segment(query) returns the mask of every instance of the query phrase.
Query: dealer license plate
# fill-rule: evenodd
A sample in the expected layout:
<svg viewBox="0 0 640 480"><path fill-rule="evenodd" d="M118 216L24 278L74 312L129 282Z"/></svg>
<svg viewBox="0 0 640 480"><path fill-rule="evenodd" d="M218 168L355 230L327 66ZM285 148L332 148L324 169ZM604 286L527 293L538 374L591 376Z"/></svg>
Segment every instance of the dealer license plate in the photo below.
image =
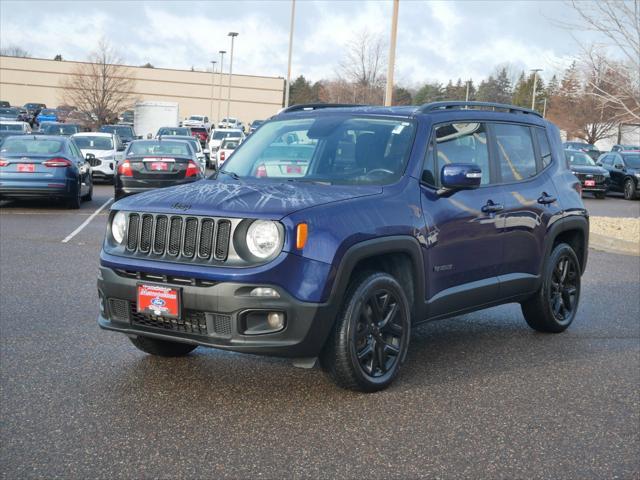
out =
<svg viewBox="0 0 640 480"><path fill-rule="evenodd" d="M17 166L17 170L18 172L27 173L31 173L35 172L35 164L18 164Z"/></svg>
<svg viewBox="0 0 640 480"><path fill-rule="evenodd" d="M158 285L138 284L137 289L137 310L141 313L145 313L172 318L180 318L180 289Z"/></svg>
<svg viewBox="0 0 640 480"><path fill-rule="evenodd" d="M594 181L596 180L585 180L585 186L588 187L594 187L596 182Z"/></svg>

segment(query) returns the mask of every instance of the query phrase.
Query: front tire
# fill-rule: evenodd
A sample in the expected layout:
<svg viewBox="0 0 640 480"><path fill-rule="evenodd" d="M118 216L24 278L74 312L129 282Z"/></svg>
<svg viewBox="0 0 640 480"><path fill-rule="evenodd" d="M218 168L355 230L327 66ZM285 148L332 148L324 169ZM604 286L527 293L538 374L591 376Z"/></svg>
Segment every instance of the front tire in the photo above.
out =
<svg viewBox="0 0 640 480"><path fill-rule="evenodd" d="M567 329L574 319L578 308L581 284L581 276L580 265L573 249L568 244L562 243L556 246L545 263L542 284L540 288L533 297L521 303L522 311L526 321L531 328L537 331L551 333L558 333Z"/></svg>
<svg viewBox="0 0 640 480"><path fill-rule="evenodd" d="M628 178L625 182L624 187L624 198L627 200L634 200L636 197L637 191L635 183L632 179Z"/></svg>
<svg viewBox="0 0 640 480"><path fill-rule="evenodd" d="M197 347L197 345L161 340L147 337L137 336L135 337L130 337L130 340L133 345L140 350L148 354L164 357L178 357L187 355Z"/></svg>
<svg viewBox="0 0 640 480"><path fill-rule="evenodd" d="M349 285L341 313L321 355L321 363L335 383L344 388L365 392L379 391L389 386L395 378L406 356L410 334L410 307L404 291L394 277L385 273L367 273L357 277Z"/></svg>

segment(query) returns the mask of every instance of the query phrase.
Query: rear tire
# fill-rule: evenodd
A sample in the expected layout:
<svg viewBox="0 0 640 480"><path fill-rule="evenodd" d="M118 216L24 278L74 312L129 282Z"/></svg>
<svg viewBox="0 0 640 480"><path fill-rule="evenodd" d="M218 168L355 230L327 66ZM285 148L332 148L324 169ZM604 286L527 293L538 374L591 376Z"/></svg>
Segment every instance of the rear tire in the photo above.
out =
<svg viewBox="0 0 640 480"><path fill-rule="evenodd" d="M148 354L163 357L178 357L187 355L197 347L197 345L161 340L147 337L137 336L130 339L131 343L140 350Z"/></svg>
<svg viewBox="0 0 640 480"><path fill-rule="evenodd" d="M69 198L67 202L68 208L73 209L80 209L82 200L81 195L81 187L80 183L78 183L76 192L74 192L73 197Z"/></svg>
<svg viewBox="0 0 640 480"><path fill-rule="evenodd" d="M335 383L344 388L365 392L373 392L381 390L389 386L395 378L406 356L410 335L410 307L403 289L393 277L385 273L375 273L367 272L352 280L347 291L342 310L320 357L321 363Z"/></svg>
<svg viewBox="0 0 640 480"><path fill-rule="evenodd" d="M637 194L635 182L631 179L629 178L625 181L624 188L624 198L627 200L633 200L635 199Z"/></svg>
<svg viewBox="0 0 640 480"><path fill-rule="evenodd" d="M564 331L574 320L579 304L581 281L581 274L579 262L573 249L568 244L562 243L556 246L545 263L542 284L538 291L533 297L521 303L521 308L527 324L536 331L551 333L558 333Z"/></svg>

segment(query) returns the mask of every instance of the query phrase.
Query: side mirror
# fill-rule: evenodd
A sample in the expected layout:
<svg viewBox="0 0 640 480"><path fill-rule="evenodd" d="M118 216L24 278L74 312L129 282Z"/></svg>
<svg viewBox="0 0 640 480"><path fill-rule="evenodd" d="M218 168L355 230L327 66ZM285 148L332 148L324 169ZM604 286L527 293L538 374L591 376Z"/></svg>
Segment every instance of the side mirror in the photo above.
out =
<svg viewBox="0 0 640 480"><path fill-rule="evenodd" d="M95 160L95 155L91 153L87 153L85 157L86 160L90 162L91 160Z"/></svg>
<svg viewBox="0 0 640 480"><path fill-rule="evenodd" d="M120 145L117 149L117 151L124 151L126 149L125 145Z"/></svg>
<svg viewBox="0 0 640 480"><path fill-rule="evenodd" d="M616 169L620 170L624 170L624 165L620 164L617 164L613 167Z"/></svg>
<svg viewBox="0 0 640 480"><path fill-rule="evenodd" d="M457 163L443 165L441 172L441 183L443 188L447 190L457 190L472 189L476 188L480 185L482 177L482 172L480 167L475 164Z"/></svg>
<svg viewBox="0 0 640 480"><path fill-rule="evenodd" d="M142 135L138 135L137 134L136 139L139 140L143 139L143 136Z"/></svg>

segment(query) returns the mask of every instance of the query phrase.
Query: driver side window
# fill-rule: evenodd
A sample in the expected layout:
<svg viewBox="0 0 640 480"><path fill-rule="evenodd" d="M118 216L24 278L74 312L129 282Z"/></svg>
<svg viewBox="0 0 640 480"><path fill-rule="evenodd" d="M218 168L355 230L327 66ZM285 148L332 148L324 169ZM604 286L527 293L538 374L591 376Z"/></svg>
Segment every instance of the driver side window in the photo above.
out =
<svg viewBox="0 0 640 480"><path fill-rule="evenodd" d="M487 185L491 183L489 163L489 158L486 126L482 123L476 122L472 123L453 123L440 125L435 128L436 158L436 180L438 185L440 173L444 165L452 163L472 163L478 165L482 171L481 185Z"/></svg>

